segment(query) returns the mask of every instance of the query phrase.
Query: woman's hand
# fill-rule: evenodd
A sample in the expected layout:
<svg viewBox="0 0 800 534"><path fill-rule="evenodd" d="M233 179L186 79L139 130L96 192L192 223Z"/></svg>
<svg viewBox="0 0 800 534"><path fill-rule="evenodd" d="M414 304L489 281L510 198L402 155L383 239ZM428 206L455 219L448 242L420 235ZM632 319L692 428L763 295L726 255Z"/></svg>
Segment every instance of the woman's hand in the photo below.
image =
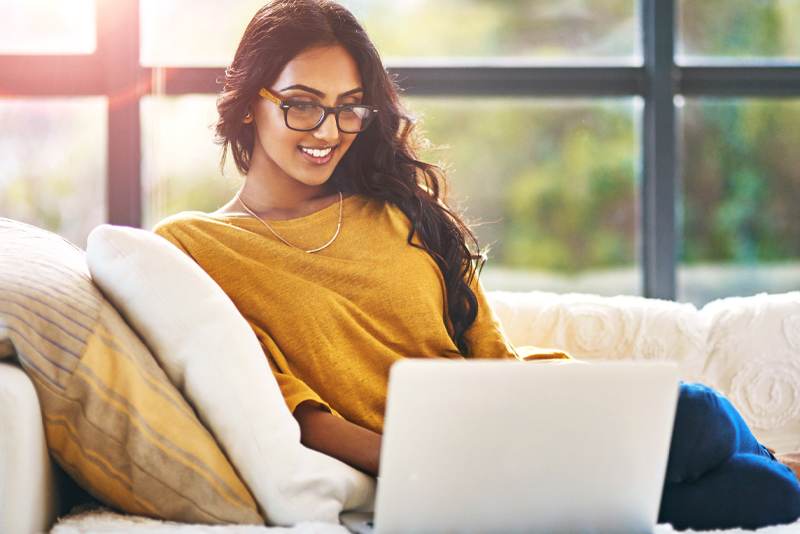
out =
<svg viewBox="0 0 800 534"><path fill-rule="evenodd" d="M381 442L381 435L370 431L334 415L316 404L308 402L304 402L296 407L293 414L300 426L301 432L301 443L305 446L333 457L367 474L377 477L378 473Z"/></svg>

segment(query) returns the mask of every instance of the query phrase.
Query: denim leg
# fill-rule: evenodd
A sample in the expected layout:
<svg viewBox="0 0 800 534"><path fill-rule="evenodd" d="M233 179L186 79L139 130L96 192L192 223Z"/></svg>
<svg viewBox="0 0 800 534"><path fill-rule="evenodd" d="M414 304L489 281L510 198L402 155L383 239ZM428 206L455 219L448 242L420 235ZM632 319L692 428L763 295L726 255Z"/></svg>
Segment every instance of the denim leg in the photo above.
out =
<svg viewBox="0 0 800 534"><path fill-rule="evenodd" d="M709 387L699 384L681 384L666 476L667 483L676 483L695 480L708 471L718 466L737 453L748 453L773 458L770 452L759 444L740 415L727 399Z"/></svg>
<svg viewBox="0 0 800 534"><path fill-rule="evenodd" d="M727 399L710 388L699 384L681 384L678 404L659 518L659 522L671 522L676 529L758 528L766 525L792 522L800 516L800 485L792 470L776 461L773 455L756 440L740 415Z"/></svg>
<svg viewBox="0 0 800 534"><path fill-rule="evenodd" d="M736 453L716 468L694 481L675 484L665 483L659 516L659 523L671 523L678 531L690 528L697 530L737 528L754 529L769 525L790 523L800 517L800 486L794 474L789 468L770 458L758 454Z"/></svg>

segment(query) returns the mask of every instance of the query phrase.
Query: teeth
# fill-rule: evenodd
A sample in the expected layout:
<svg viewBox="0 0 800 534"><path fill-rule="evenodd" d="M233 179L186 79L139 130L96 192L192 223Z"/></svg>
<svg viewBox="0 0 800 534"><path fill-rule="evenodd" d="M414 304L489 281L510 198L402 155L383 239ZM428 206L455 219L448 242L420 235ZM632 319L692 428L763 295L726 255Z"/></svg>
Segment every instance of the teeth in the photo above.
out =
<svg viewBox="0 0 800 534"><path fill-rule="evenodd" d="M332 147L327 148L322 150L305 148L303 146L302 150L310 155L318 158L326 156L332 151Z"/></svg>

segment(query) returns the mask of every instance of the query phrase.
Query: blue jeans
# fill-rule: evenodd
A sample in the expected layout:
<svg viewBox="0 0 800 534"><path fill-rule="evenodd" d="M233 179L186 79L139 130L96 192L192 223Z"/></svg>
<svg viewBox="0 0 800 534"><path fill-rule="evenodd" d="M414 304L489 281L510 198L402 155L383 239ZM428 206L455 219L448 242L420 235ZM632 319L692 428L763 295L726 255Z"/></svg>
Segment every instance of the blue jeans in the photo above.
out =
<svg viewBox="0 0 800 534"><path fill-rule="evenodd" d="M677 529L757 528L768 525L794 522L800 515L800 485L792 470L778 462L768 450L757 442L744 421L729 401L713 390L700 384L681 384L679 399L659 517L659 522L670 523Z"/></svg>

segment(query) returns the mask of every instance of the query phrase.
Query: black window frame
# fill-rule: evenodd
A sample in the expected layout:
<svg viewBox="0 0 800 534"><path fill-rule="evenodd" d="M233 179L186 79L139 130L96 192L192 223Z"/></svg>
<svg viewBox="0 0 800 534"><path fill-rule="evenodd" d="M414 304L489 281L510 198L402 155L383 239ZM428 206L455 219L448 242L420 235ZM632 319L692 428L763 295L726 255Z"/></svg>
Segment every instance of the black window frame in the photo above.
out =
<svg viewBox="0 0 800 534"><path fill-rule="evenodd" d="M676 0L641 0L640 20L644 42L643 66L539 66L521 63L517 66L492 66L489 58L486 66L414 65L412 60L389 68L408 95L433 96L610 97L640 96L644 102L640 212L643 296L675 301L679 232L675 210L679 199L678 153L675 96L768 97L800 97L800 64L765 62L696 62L688 66L675 63L676 23ZM104 96L108 99L107 220L112 224L140 227L142 222L140 99L157 88L159 94L218 93L224 68L142 67L139 61L139 0L97 1L97 45L95 53L83 55L0 55L0 93L5 97L32 96L57 97Z"/></svg>

